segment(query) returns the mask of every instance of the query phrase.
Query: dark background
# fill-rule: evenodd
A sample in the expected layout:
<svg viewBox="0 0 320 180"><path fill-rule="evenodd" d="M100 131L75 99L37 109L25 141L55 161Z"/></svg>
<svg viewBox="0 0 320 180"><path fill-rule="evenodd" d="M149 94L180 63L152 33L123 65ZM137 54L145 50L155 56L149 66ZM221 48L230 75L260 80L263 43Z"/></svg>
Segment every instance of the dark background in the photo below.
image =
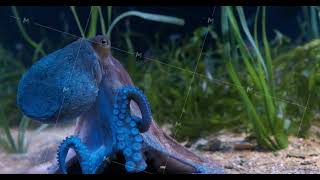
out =
<svg viewBox="0 0 320 180"><path fill-rule="evenodd" d="M185 19L185 26L179 26L154 22L148 21L135 17L130 17L130 25L131 31L142 33L146 36L145 37L152 40L157 32L160 36L162 41L167 41L169 36L177 34L183 36L188 36L195 28L207 25L207 18L211 16L213 8L205 6L169 7L159 6L161 7L143 6L139 7L135 6L114 6L112 10L113 18L126 11L131 10L137 10L145 12L174 16ZM48 7L44 6L35 7L31 6L17 7L17 8L21 17L27 17L36 22L45 25L80 36L79 31L69 7L63 6ZM297 19L297 16L302 15L301 7L283 7L272 6L267 8L267 30L269 38L271 38L275 35L273 30L276 29L294 40L299 35L300 31ZM23 39L14 19L9 16L13 16L10 7L0 7L0 44L5 47L16 49L18 44L23 44L26 42ZM49 32L50 30L42 29L38 27L27 27L27 30L31 37L33 38L38 42L45 36L50 41L58 41L62 34L55 32ZM89 7L76 7L77 11L83 27L84 27L89 13ZM244 8L246 16L248 19L249 26L253 24L256 7L254 6ZM216 29L219 30L220 10L219 6L217 6L214 16L215 19ZM124 32L125 30L125 21L122 21L117 25L116 32ZM102 7L106 18L107 16L106 7ZM116 37L117 33L112 34Z"/></svg>

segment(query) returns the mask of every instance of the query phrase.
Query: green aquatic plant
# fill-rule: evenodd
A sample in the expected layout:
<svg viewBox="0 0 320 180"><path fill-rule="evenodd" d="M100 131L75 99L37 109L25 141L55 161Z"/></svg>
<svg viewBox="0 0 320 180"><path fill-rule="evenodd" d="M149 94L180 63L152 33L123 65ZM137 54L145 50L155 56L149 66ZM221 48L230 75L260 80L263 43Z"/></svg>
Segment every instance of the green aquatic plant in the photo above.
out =
<svg viewBox="0 0 320 180"><path fill-rule="evenodd" d="M186 22L182 19L170 16L163 15L143 12L137 11L128 11L121 14L117 16L112 20L112 6L108 6L107 11L108 29L106 33L106 28L102 8L99 6L95 6L91 7L90 12L91 13L90 18L90 24L88 27L89 30L86 36L85 35L75 8L76 7L72 6L70 8L75 19L79 30L82 36L87 38L94 37L96 34L98 26L97 24L98 16L99 14L100 25L102 34L108 36L106 37L111 37L111 34L116 25L122 20L129 17L134 16L150 21L173 24L182 26ZM128 49L129 54L128 60L128 64L127 68L129 73L135 73L136 69L136 63L134 54L134 49L133 44L131 40L132 33L128 32L123 35Z"/></svg>
<svg viewBox="0 0 320 180"><path fill-rule="evenodd" d="M43 42L36 43L27 33L21 21L21 19L18 12L16 7L14 6L11 7L11 8L14 15L17 20L16 22L20 32L21 32L22 36L30 46L34 48L36 51L37 52L41 53L42 56L45 56L46 54L46 53L43 49L42 44L43 46Z"/></svg>
<svg viewBox="0 0 320 180"><path fill-rule="evenodd" d="M161 124L171 124L174 137L179 140L194 139L226 128L231 129L238 129L243 127L245 116L246 115L235 89L227 82L227 74L224 73L224 67L215 64L218 52L213 52L211 48L205 50L199 61L198 68L190 92L187 102L185 100L187 91L190 85L189 83L192 78L195 62L199 56L201 44L208 29L207 27L199 27L194 31L193 35L182 39L179 43L152 45L154 59L150 60L141 61L137 63L137 73L132 75L138 86L143 88L151 104L154 118ZM210 26L208 38L216 38L216 34ZM181 112L185 102L186 102L184 110L183 117L181 117ZM213 40L218 41L218 39Z"/></svg>
<svg viewBox="0 0 320 180"><path fill-rule="evenodd" d="M320 39L315 39L303 45L298 46L280 54L275 58L274 62L276 69L274 69L278 72L278 81L277 86L279 86L279 91L283 93L281 94L288 99L294 99L297 105L293 106L284 106L283 114L286 116L291 125L290 130L291 133L300 137L306 137L311 126L311 122L316 116L320 109L319 102L320 97L317 93L320 89L320 82L319 80L320 76L319 72L320 64Z"/></svg>
<svg viewBox="0 0 320 180"><path fill-rule="evenodd" d="M130 16L136 16L142 18L146 20L158 22L164 23L168 23L178 25L184 25L184 20L175 17L162 15L156 14L148 13L137 11L128 11L126 12L121 14L115 18L109 27L107 34L108 37L112 36L111 35L111 33L114 27L120 20Z"/></svg>
<svg viewBox="0 0 320 180"><path fill-rule="evenodd" d="M16 92L18 83L20 78L24 72L25 68L23 64L14 56L7 50L0 46L0 66L2 67L0 70L0 134L0 148L8 152L13 153L25 153L28 148L28 143L25 135L26 131L30 126L30 119L23 115L18 109L16 105ZM34 132L38 133L43 129L47 127L47 125L40 125ZM16 130L17 132L16 137L13 133L11 128L17 126Z"/></svg>
<svg viewBox="0 0 320 180"><path fill-rule="evenodd" d="M274 85L272 59L265 30L265 7L262 8L262 39L264 51L260 49L257 43L257 32L255 37L252 36L248 28L246 20L243 12L242 7L223 7L221 16L224 51L223 58L226 63L226 67L232 81L236 86L238 91L247 110L254 134L256 136L258 144L263 147L268 149L275 150L281 149L287 147L288 141L283 119L277 118L276 100L272 97L275 97L274 90ZM247 85L241 81L240 77L235 68L235 61L239 61L241 59L245 65L240 67L247 72L248 76ZM244 37L248 39L251 48L250 50L245 42ZM233 12L237 12L239 18L238 22ZM259 92L259 97L257 97L255 92ZM244 35L240 32L243 31Z"/></svg>
<svg viewBox="0 0 320 180"><path fill-rule="evenodd" d="M319 32L320 18L319 14L320 12L320 7L318 6L302 6L302 16L298 16L297 18L302 37L299 38L304 38L307 40L311 40L315 38L319 38L320 30Z"/></svg>
<svg viewBox="0 0 320 180"><path fill-rule="evenodd" d="M77 25L82 37L85 37L84 31L82 27L78 16L76 10L74 6L70 6L71 11L74 17L77 24Z"/></svg>
<svg viewBox="0 0 320 180"><path fill-rule="evenodd" d="M0 61L2 67L0 72L1 76L0 81L1 85L0 86L1 91L0 96L1 100L0 101L1 112L0 113L0 126L1 130L0 137L0 146L7 151L13 153L22 153L26 152L28 147L27 140L25 136L25 132L30 126L29 122L29 118L22 115L16 106L16 91L19 80L25 70L25 67L20 60L19 60L6 50L0 46L0 52L1 56ZM44 40L42 40L38 43L33 40L29 35L22 24L20 16L16 7L12 5L11 9L13 14L17 20L16 22L19 30L22 36L25 40L34 50L33 54L31 58L32 62L36 61L40 55L44 56L46 53L43 48ZM17 135L15 139L10 128L13 126L18 126L17 131ZM47 125L39 126L39 129L43 129L47 127Z"/></svg>
<svg viewBox="0 0 320 180"><path fill-rule="evenodd" d="M70 6L71 11L76 21L79 30L82 36L87 38L94 37L96 34L97 30L97 26L98 14L99 16L100 24L103 35L105 35L109 37L111 36L112 31L116 25L118 23L123 19L128 17L133 16L139 17L146 20L164 23L179 25L181 26L184 25L184 20L179 18L164 15L149 13L137 11L128 11L123 13L119 15L111 22L111 18L112 7L108 6L108 29L106 33L105 29L105 25L103 13L100 6L92 6L90 10L90 21L89 30L86 37L84 31L82 27L78 16L76 10L74 6Z"/></svg>
<svg viewBox="0 0 320 180"><path fill-rule="evenodd" d="M95 36L98 28L96 14L99 14L99 18L101 30L102 34L110 37L113 30L118 23L122 20L129 17L134 16L141 18L145 20L178 25L184 25L184 20L179 18L163 15L149 13L137 11L128 11L121 14L117 16L112 20L112 6L108 6L107 11L108 29L106 32L105 20L101 6L95 7L91 7L91 11L90 25L88 26L89 30L87 36L84 35L83 27L82 27L78 16L75 7L71 6L70 8L75 19L77 23L78 28L80 32L83 37L91 37ZM137 66L134 47L131 38L133 35L129 29L129 32L124 33L123 37L125 41L129 55L127 58L127 69L130 74L136 74L137 69L136 68Z"/></svg>
<svg viewBox="0 0 320 180"><path fill-rule="evenodd" d="M24 64L14 56L7 50L0 46L0 67L1 65L0 74L0 136L0 147L8 152L13 153L26 153L28 146L27 140L25 135L26 131L30 126L30 120L19 111L16 105L16 93L18 82L25 70ZM13 134L11 128L17 126L17 133L16 138ZM34 132L38 132L42 129L46 128L48 125L42 125ZM38 51L37 49L34 51Z"/></svg>
<svg viewBox="0 0 320 180"><path fill-rule="evenodd" d="M26 151L25 136L24 135L29 123L29 120L21 114L18 110L16 106L16 91L18 82L25 69L21 62L14 58L13 55L6 50L0 46L0 66L2 67L0 70L0 132L0 146L9 152L22 153ZM10 129L10 123L18 123L19 125L17 138L15 139Z"/></svg>
<svg viewBox="0 0 320 180"><path fill-rule="evenodd" d="M0 135L0 146L8 152L13 153L25 153L27 150L28 144L27 146L25 135L26 130L28 127L30 122L28 118L24 116L21 118L18 130L18 134L16 138L16 140L13 136L8 124L8 120L5 118L7 118L4 113L5 112L1 111L0 116L0 126L4 132L5 135L1 134Z"/></svg>

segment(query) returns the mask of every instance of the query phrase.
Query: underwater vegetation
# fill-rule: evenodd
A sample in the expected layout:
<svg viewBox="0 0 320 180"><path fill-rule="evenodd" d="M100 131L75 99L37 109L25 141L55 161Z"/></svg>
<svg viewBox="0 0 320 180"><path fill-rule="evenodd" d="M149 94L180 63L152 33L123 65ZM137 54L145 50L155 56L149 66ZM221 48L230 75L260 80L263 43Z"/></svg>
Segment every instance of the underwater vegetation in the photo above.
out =
<svg viewBox="0 0 320 180"><path fill-rule="evenodd" d="M303 105L307 105L307 107L292 106L284 105L283 110L283 117L285 117L294 124L288 129L292 132L299 132L298 137L305 137L308 135L308 131L312 123L317 124L320 122L316 121L312 121L317 119L317 116L319 112L319 102L318 104L319 96L317 93L319 90L319 66L320 58L319 54L320 50L320 39L315 39L311 41L293 48L286 52L281 54L275 58L275 65L278 78L277 86L279 87L279 92L281 92L283 97L294 99L297 104ZM304 116L303 122L298 126L297 122L301 121L300 117ZM307 109L309 113L304 113ZM290 72L291 73L285 73L283 72Z"/></svg>
<svg viewBox="0 0 320 180"><path fill-rule="evenodd" d="M30 119L22 114L17 108L16 103L16 95L17 87L19 80L24 72L25 72L26 68L14 55L7 50L0 46L0 66L2 67L0 70L0 110L0 144L2 148L9 152L20 153L26 152L29 144L25 137L26 128L33 127L30 123ZM47 125L41 125L35 129L34 133L38 133L43 129L47 127ZM14 125L16 128L18 133L14 136L10 129Z"/></svg>
<svg viewBox="0 0 320 180"><path fill-rule="evenodd" d="M248 132L255 138L261 147L270 150L277 150L287 147L289 135L307 137L311 125L319 123L316 117L319 112L319 96L316 92L319 88L320 43L319 36L319 6L301 7L304 16L297 19L301 25L301 36L294 40L288 39L282 32L276 31L275 40L267 37L266 27L267 7L258 7L252 28L248 26L248 22L242 7L220 7L221 26L211 25L207 27L199 26L192 35L165 43L161 41L150 42L138 32L132 32L129 27L127 31L123 32L114 27L133 17L156 23L167 23L182 26L186 20L174 17L137 11L128 11L115 16L111 6L107 7L93 6L87 27L82 26L76 7L69 7L81 36L89 38L102 34L110 36L117 33L121 34L122 41L118 42L127 49L128 53L120 53L113 49L116 58L121 60L139 88L143 89L151 105L154 119L161 124L171 124L174 136L180 140L190 140L225 129ZM15 104L17 84L22 74L28 67L6 49L0 48L1 59L0 96L0 123L1 131L0 146L11 152L26 152L26 145L24 135L26 129L30 127L29 120L20 113ZM44 44L49 44L54 42L47 42L45 37L37 43L28 33L21 21L17 21L17 27L26 43L34 50L31 58L33 62L53 50ZM147 43L153 58L140 59L136 57L136 49L131 39L138 38ZM185 101L186 93L193 75L194 67L199 57L199 63L188 99ZM212 43L204 49L200 58L201 44L207 33L207 40ZM15 139L10 130L11 127L18 127L18 135ZM20 17L18 8L12 6L12 14L16 17ZM182 116L181 111L186 103ZM54 43L49 46L54 48ZM117 47L117 43L111 42Z"/></svg>
<svg viewBox="0 0 320 180"><path fill-rule="evenodd" d="M15 98L16 100L16 91L18 82L21 76L25 69L25 67L16 59L14 57L10 52L6 50L2 47L0 47L0 53L1 59L0 63L2 68L0 70L1 75L0 86L1 91L0 96L0 129L1 127L0 141L1 147L10 152L19 152L21 153L26 151L26 145L24 141L24 134L26 129L28 125L29 120L25 117L19 111L16 107ZM19 131L17 138L14 138L10 130L10 122L18 123Z"/></svg>
<svg viewBox="0 0 320 180"><path fill-rule="evenodd" d="M271 97L275 97L273 72L272 59L268 42L265 30L265 7L262 8L262 35L263 49L259 48L257 33L258 18L256 20L254 38L251 34L248 28L243 11L241 7L236 7L235 9L241 22L237 22L234 13L233 8L229 7L224 7L222 10L222 29L224 49L223 59L226 61L226 67L231 79L235 84L248 113L248 117L252 126L252 129L259 145L274 150L285 148L288 142L284 126L284 121L276 116L276 101ZM236 69L235 70L235 65L247 71L247 85L243 86ZM262 98L253 98L251 94L254 88L254 91L262 92ZM244 38L248 39L253 50L249 50L245 43ZM245 36L241 36L240 27L245 32ZM237 64L241 58L245 66ZM259 15L260 7L257 10L257 18Z"/></svg>

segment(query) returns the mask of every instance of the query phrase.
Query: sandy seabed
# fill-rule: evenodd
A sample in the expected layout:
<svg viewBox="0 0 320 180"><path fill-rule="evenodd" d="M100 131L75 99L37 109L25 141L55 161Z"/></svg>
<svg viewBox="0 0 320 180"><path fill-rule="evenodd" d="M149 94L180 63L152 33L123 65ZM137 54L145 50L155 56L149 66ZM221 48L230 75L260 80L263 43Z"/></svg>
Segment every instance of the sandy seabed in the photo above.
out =
<svg viewBox="0 0 320 180"><path fill-rule="evenodd" d="M307 139L302 139L294 137L289 138L290 143L289 148L275 152L267 152L252 150L241 150L216 151L212 152L208 151L201 151L191 147L192 150L204 156L209 157L215 160L225 168L226 173L239 173L270 174L297 173L320 174L320 143L319 132L313 132L311 136ZM0 150L0 174L10 173L8 174L24 173L28 171L29 169L34 168L34 172L37 172L37 168L40 169L49 165L51 160L56 157L56 151L58 146L65 137L71 135L73 132L74 127L68 126L70 127L54 127L46 129L36 135L33 131L28 131L26 134L29 144L27 153L21 154L10 154ZM246 135L227 132L222 132L206 138L207 140L211 138L218 139L223 143L230 144L241 141L244 141ZM17 131L13 129L13 134L16 135Z"/></svg>

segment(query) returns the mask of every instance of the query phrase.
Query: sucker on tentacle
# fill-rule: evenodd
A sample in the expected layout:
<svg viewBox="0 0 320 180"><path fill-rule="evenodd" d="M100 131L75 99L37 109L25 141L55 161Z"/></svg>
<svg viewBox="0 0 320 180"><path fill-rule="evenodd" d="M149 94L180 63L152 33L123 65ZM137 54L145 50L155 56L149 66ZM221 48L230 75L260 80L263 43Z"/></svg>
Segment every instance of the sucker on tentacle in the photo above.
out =
<svg viewBox="0 0 320 180"><path fill-rule="evenodd" d="M88 160L90 155L86 146L82 144L80 139L78 137L72 136L71 137L67 137L61 144L58 149L57 157L60 168L62 172L62 173L66 174L67 172L67 170L65 166L65 160L69 149L74 149L78 157L82 170L91 169L85 166L87 166L87 165L86 161ZM83 171L83 173L86 173L88 171Z"/></svg>
<svg viewBox="0 0 320 180"><path fill-rule="evenodd" d="M149 104L146 98L142 92L138 89L130 86L125 86L118 91L115 98L114 111L113 109L114 117L114 121L117 127L117 141L118 149L121 150L126 160L125 167L128 172L139 172L145 170L146 164L141 151L143 139L139 132L143 132L147 131L150 126L152 118L150 109ZM138 105L140 109L142 116L142 120L136 117L132 117L130 113L130 100L134 100ZM140 124L140 128L138 130L138 124Z"/></svg>
<svg viewBox="0 0 320 180"><path fill-rule="evenodd" d="M126 112L130 113L130 108L129 103L130 105L130 100L134 100L138 105L142 115L142 119L136 116L133 116L135 121L138 123L138 127L141 133L146 132L149 128L152 121L152 116L149 102L141 90L132 86L125 86L118 90L118 91L115 98L115 109L119 109L121 107L121 112ZM120 107L119 103L122 103Z"/></svg>
<svg viewBox="0 0 320 180"><path fill-rule="evenodd" d="M73 149L76 153L78 157L82 171L83 174L94 174L100 166L103 160L103 156L107 154L103 149L100 149L100 152L94 152L96 153L89 152L89 151L86 146L81 141L78 137L72 136L71 137L67 137L61 144L58 149L57 158L59 165L60 168L63 174L67 174L67 169L65 166L65 160L69 149Z"/></svg>
<svg viewBox="0 0 320 180"><path fill-rule="evenodd" d="M79 138L74 136L66 138L61 144L58 150L58 162L62 173L67 173L65 165L65 160L69 149L72 148L76 153L80 162L81 169L84 174L91 174L96 172L106 156L114 154L120 151L124 156L126 161L125 166L127 172L139 172L146 169L147 165L144 159L142 150L143 142L143 137L139 134L148 130L152 121L152 117L150 107L146 97L144 95L139 89L132 86L127 86L118 90L114 100L113 115L113 122L115 129L112 130L116 132L116 146L111 154L108 154L105 147L95 152L90 152L87 148L85 144L83 144ZM139 105L142 116L141 118L131 115L129 105L131 100L133 100Z"/></svg>

